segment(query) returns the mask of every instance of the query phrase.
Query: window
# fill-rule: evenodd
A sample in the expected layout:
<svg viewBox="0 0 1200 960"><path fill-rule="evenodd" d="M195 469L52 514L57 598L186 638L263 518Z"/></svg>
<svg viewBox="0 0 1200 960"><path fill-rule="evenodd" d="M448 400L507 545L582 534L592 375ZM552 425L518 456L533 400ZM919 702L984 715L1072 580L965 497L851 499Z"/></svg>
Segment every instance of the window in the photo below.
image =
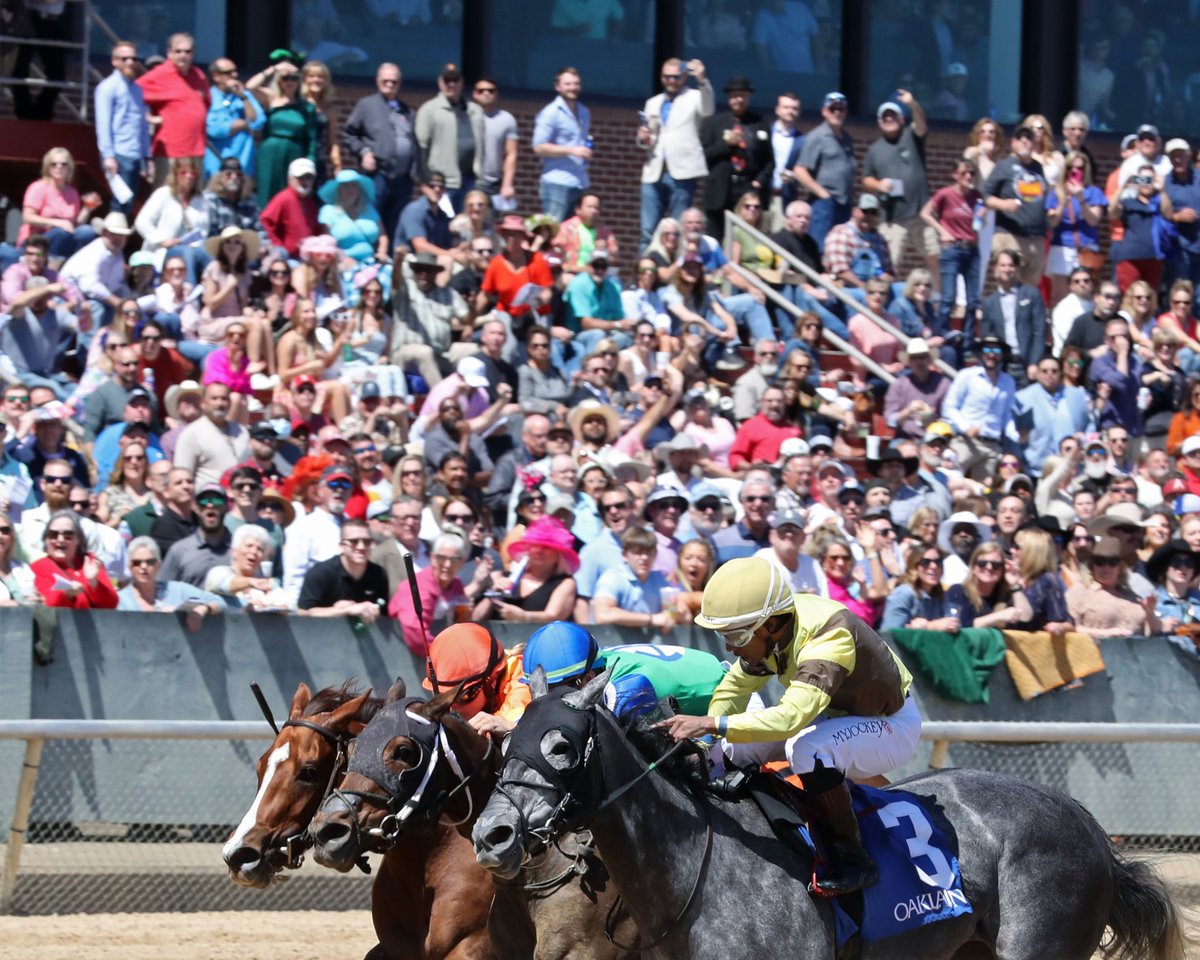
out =
<svg viewBox="0 0 1200 960"><path fill-rule="evenodd" d="M548 100L553 97L554 76L564 65L578 68L582 81L582 100L586 105L589 95L638 98L646 96L653 56L654 10L653 0L494 0L490 56L493 72L503 91L546 91Z"/></svg>
<svg viewBox="0 0 1200 960"><path fill-rule="evenodd" d="M1143 123L1159 125L1165 136L1200 129L1200 75L1195 68L1195 49L1200 40L1200 12L1194 3L1152 5L1131 3L1126 0L1099 0L1085 5L1080 25L1080 56L1076 107L1089 115L1094 129L1130 133Z"/></svg>
<svg viewBox="0 0 1200 960"><path fill-rule="evenodd" d="M930 119L951 120L967 123L988 115L1003 123L1017 121L1021 54L1020 40L1023 0L869 0L869 21L867 30L868 104L852 104L860 113L872 115L879 104L893 98L897 89L910 90L925 109Z"/></svg>
<svg viewBox="0 0 1200 960"><path fill-rule="evenodd" d="M685 56L704 60L717 93L718 109L722 109L721 88L735 73L747 76L755 88L752 108L769 117L777 94L790 90L800 95L808 118L815 114L826 92L840 89L842 0L688 0L685 6Z"/></svg>
<svg viewBox="0 0 1200 960"><path fill-rule="evenodd" d="M196 41L195 64L206 64L225 53L226 3L221 0L161 0L157 2L123 2L119 0L95 0L94 5L97 11L120 38L135 44L139 58L143 61L152 56L166 57L168 36L178 32L192 33ZM94 29L91 35L92 52L102 73L110 72L107 40Z"/></svg>
<svg viewBox="0 0 1200 960"><path fill-rule="evenodd" d="M291 0L292 49L304 51L307 59L324 61L335 75L373 77L379 64L386 61L398 63L405 79L432 80L447 62L462 63L462 4L438 3L433 0L365 0L352 4L335 4L334 0Z"/></svg>

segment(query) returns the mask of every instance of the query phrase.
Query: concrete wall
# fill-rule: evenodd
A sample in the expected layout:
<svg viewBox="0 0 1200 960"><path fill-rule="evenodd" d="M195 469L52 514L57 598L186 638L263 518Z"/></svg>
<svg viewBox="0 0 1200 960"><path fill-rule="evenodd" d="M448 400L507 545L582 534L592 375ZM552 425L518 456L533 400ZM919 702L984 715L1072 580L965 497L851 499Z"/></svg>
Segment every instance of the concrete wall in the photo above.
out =
<svg viewBox="0 0 1200 960"><path fill-rule="evenodd" d="M61 613L51 664L35 666L30 658L31 622L26 610L0 610L0 718L254 720L261 716L247 684L258 680L278 718L283 716L299 681L315 687L338 684L352 677L382 693L398 675L414 690L419 686L423 666L394 635L377 629L358 636L340 621L232 614L210 620L198 634L187 633L172 614ZM265 742L75 742L47 743L33 820L203 824L235 823L253 796L254 762ZM951 753L952 763L1002 770L1058 785L1082 800L1113 833L1196 833L1200 775L1188 746L1168 745L955 746ZM1191 722L1200 712L1200 663L1161 639L1109 640L1102 647L1109 671L1088 679L1081 689L1056 692L1027 703L1020 702L1003 666L993 674L989 706L955 704L923 692L923 710L928 719ZM0 824L7 823L20 764L19 745L0 744ZM713 633L681 628L671 641L722 653ZM642 630L597 630L601 645L655 640ZM526 638L530 629L496 625L507 647Z"/></svg>

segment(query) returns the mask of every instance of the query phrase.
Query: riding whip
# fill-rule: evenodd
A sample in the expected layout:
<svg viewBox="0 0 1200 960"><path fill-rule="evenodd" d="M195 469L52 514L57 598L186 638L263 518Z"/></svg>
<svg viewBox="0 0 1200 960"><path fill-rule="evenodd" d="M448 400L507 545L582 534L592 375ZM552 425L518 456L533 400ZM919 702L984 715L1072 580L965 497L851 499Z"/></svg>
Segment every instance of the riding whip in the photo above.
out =
<svg viewBox="0 0 1200 960"><path fill-rule="evenodd" d="M427 658L430 652L430 642L424 622L423 605L419 593L419 589L416 583L412 553L404 552L403 560L414 609L420 626Z"/></svg>
<svg viewBox="0 0 1200 960"><path fill-rule="evenodd" d="M250 681L250 687L265 718L277 737L280 732L268 703L260 687L256 681Z"/></svg>

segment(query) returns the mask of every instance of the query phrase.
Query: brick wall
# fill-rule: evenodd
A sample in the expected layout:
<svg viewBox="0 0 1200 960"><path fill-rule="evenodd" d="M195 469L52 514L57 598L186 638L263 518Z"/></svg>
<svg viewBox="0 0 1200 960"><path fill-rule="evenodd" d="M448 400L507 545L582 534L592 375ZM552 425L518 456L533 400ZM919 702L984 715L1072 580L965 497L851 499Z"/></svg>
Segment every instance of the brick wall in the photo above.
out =
<svg viewBox="0 0 1200 960"><path fill-rule="evenodd" d="M592 107L594 157L591 169L593 187L602 195L602 218L617 234L622 250L629 252L636 250L639 233L640 171L644 152L633 141L637 122L636 107ZM539 211L538 180L540 165L529 146L536 114L550 99L549 95L543 100L505 100L502 105L517 119L521 139L518 165L517 188L521 213L525 215ZM934 131L930 133L927 146L927 160L931 190L949 183L953 163L961 154L967 140L963 131ZM1119 161L1118 145L1110 141L1088 143L1097 162L1096 180L1099 185ZM873 123L852 123L847 126L854 139L860 165L866 149L879 133ZM368 87L352 88L338 88L338 102L344 120L356 99L373 89ZM415 109L434 94L430 91L405 90L405 99ZM816 117L807 114L801 118L801 129L811 129L818 121ZM631 262L623 256L621 265L628 277ZM917 261L906 259L903 270L918 266Z"/></svg>

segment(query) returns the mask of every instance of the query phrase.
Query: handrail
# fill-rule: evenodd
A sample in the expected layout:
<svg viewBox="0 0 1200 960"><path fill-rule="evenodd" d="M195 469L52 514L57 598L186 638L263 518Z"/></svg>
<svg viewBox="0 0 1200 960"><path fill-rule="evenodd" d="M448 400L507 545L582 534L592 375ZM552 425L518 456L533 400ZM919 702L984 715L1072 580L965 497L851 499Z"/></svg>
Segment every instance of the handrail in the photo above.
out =
<svg viewBox="0 0 1200 960"><path fill-rule="evenodd" d="M823 325L822 330L823 336L831 345L845 354L854 358L877 377L890 385L895 379L895 375L883 368L872 359ZM797 318L804 316L806 312L785 297L752 271L730 260L728 265L742 277L752 282L771 300L793 316Z"/></svg>
<svg viewBox="0 0 1200 960"><path fill-rule="evenodd" d="M66 0L80 5L85 9L82 21L82 40L55 40L36 37L0 36L0 44L18 46L22 45L69 50L81 50L80 65L81 79L77 81L49 81L38 64L31 66L31 76L0 76L0 87L31 87L60 90L65 95L58 98L64 106L80 121L87 122L89 118L91 75L92 67L90 63L90 25L95 14L90 0ZM74 103L65 93L79 92L79 104Z"/></svg>
<svg viewBox="0 0 1200 960"><path fill-rule="evenodd" d="M811 282L837 297L847 307L865 316L899 342L905 348L909 339L902 331L858 301L844 292L841 287L828 281L819 273L797 258L771 238L728 209L725 213L727 238L731 236L729 228L735 225L744 230L754 239L765 246L798 271L804 274ZM959 372L940 358L933 363L941 372L952 378Z"/></svg>

